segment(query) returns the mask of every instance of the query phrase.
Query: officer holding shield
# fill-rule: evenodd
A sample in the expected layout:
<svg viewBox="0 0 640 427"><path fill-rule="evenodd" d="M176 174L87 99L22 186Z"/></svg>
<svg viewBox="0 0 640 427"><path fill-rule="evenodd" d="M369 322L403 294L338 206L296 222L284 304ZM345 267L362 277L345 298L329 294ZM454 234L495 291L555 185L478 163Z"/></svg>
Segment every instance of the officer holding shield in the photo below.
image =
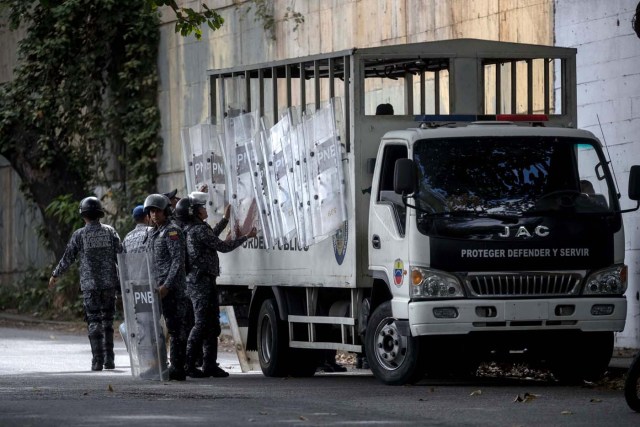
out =
<svg viewBox="0 0 640 427"><path fill-rule="evenodd" d="M190 308L190 302L186 294L185 275L185 241L183 231L170 220L171 212L170 200L162 194L152 194L146 198L144 205L144 211L150 215L153 226L149 233L148 242L148 248L153 253L155 278L158 288L158 292L161 299L162 311L165 318L170 337L170 360L169 379L183 382L186 378L185 369L186 347L190 326L188 320L188 315Z"/></svg>
<svg viewBox="0 0 640 427"><path fill-rule="evenodd" d="M206 221L208 215L205 207L207 202L207 193L193 192L189 197L181 200L176 207L177 216L188 217L192 219L184 228L187 244L187 263L188 267L187 282L187 290L192 302L195 316L195 324L189 336L187 350L187 375L194 377L225 377L230 375L217 365L217 343L221 330L219 316L219 303L216 282L216 278L219 274L219 260L217 252L229 252L240 246L249 238L255 237L257 233L255 227L246 235L233 240L222 240L218 237L227 225L230 214L229 205L225 211L224 218L212 229ZM202 371L197 370L195 366L200 350L204 351Z"/></svg>

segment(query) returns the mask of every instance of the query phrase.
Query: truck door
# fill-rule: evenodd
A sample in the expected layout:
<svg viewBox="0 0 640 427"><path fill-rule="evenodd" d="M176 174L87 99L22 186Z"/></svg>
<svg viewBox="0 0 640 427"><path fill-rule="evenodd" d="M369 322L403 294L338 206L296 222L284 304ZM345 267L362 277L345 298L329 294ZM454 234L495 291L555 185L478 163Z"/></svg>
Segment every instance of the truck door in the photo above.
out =
<svg viewBox="0 0 640 427"><path fill-rule="evenodd" d="M408 260L408 246L405 241L407 221L407 210L400 195L395 193L393 189L394 170L396 159L407 158L408 152L407 146L403 143L388 143L382 149L382 157L378 156L378 160L373 177L368 235L369 241L369 266L374 278L383 279L390 285L390 289L393 293L407 281L406 273Z"/></svg>

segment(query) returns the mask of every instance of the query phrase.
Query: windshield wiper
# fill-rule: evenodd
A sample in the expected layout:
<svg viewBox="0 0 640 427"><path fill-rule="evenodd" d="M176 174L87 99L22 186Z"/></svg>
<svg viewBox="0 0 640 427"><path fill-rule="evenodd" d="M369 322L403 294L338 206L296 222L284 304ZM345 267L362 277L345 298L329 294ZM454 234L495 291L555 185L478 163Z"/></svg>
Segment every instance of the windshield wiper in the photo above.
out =
<svg viewBox="0 0 640 427"><path fill-rule="evenodd" d="M519 216L517 215L490 213L484 210L460 210L437 212L431 212L413 205L408 205L405 200L405 206L416 209L419 212L429 217L435 218L450 217L467 217L486 218L514 222L518 222Z"/></svg>
<svg viewBox="0 0 640 427"><path fill-rule="evenodd" d="M470 209L468 210L457 210L446 212L437 212L438 216L466 217L471 216L481 218L485 218L510 221L518 222L519 216L515 215L492 213L490 213L484 210L474 210Z"/></svg>

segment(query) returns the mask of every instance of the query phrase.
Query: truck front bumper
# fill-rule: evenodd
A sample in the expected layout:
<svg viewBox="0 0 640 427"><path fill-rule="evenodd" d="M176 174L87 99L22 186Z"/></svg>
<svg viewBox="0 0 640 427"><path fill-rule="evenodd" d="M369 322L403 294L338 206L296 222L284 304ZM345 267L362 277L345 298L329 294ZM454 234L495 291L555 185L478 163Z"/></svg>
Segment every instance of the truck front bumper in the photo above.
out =
<svg viewBox="0 0 640 427"><path fill-rule="evenodd" d="M408 303L409 324L412 336L435 335L466 334L472 332L493 331L552 330L578 330L587 332L604 331L622 331L625 325L627 306L625 297L618 298L573 298L510 300L490 300L486 299L434 301L416 301Z"/></svg>

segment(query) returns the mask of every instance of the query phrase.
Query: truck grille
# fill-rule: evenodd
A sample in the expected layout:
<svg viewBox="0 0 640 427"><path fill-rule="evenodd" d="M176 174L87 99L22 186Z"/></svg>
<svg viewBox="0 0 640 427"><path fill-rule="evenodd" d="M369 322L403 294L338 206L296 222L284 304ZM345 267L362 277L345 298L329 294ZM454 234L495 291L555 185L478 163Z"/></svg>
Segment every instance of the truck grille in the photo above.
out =
<svg viewBox="0 0 640 427"><path fill-rule="evenodd" d="M576 272L554 273L542 273L532 272L515 274L508 273L469 274L466 279L467 288L473 297L518 297L541 296L565 296L576 295L579 290L579 286L583 278L583 274Z"/></svg>

